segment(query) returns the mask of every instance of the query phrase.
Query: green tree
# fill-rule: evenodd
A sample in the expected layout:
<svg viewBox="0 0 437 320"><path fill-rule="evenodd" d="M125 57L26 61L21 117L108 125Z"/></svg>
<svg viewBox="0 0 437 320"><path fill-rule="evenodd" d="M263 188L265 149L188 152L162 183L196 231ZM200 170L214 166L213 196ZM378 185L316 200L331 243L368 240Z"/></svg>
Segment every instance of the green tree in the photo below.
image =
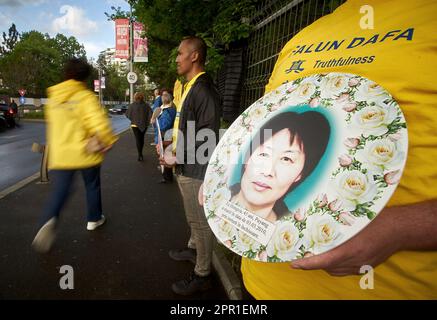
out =
<svg viewBox="0 0 437 320"><path fill-rule="evenodd" d="M62 34L58 34L50 41L53 41L53 46L60 52L61 58L63 62L73 57L86 59L86 52L83 45L78 42L76 38L72 36L68 37Z"/></svg>
<svg viewBox="0 0 437 320"><path fill-rule="evenodd" d="M126 76L126 72L124 72L116 65L108 66L105 71L106 87L104 90L104 94L105 100L114 100L123 101L125 98L125 93L129 86Z"/></svg>
<svg viewBox="0 0 437 320"><path fill-rule="evenodd" d="M227 47L233 42L248 38L252 29L248 17L252 14L255 9L256 0L220 0L219 12L211 29L215 39L220 44Z"/></svg>
<svg viewBox="0 0 437 320"><path fill-rule="evenodd" d="M67 37L58 33L53 39L47 34L43 34L37 31L24 32L20 37L13 24L9 31L9 38L3 33L4 45L0 47L3 53L0 57L0 76L8 94L15 94L19 88L25 88L29 96L40 97L46 96L46 89L62 80L62 68L66 60L73 57L86 58L86 53L83 45L80 44L75 37Z"/></svg>
<svg viewBox="0 0 437 320"><path fill-rule="evenodd" d="M129 18L130 14L131 13L122 10L121 7L119 7L111 6L112 13L109 13L105 12L105 14L107 17L109 21L119 19L125 19Z"/></svg>
<svg viewBox="0 0 437 320"><path fill-rule="evenodd" d="M108 65L105 60L103 55L100 55L97 62L97 68L99 68L103 71L105 79L105 89L103 89L104 100L108 100L123 101L125 98L125 93L129 86L126 76L127 72L117 65ZM98 70L96 70L97 74L95 79L98 79Z"/></svg>
<svg viewBox="0 0 437 320"><path fill-rule="evenodd" d="M257 0L224 0L220 1L198 0L144 0L142 1L132 1L134 19L145 24L149 50L149 62L145 64L138 64L138 69L145 72L153 82L162 87L171 87L176 77L176 67L174 62L180 40L185 36L192 35L198 35L205 39L208 46L207 71L214 76L223 63L225 52L233 42L247 39L251 30L248 18L255 8ZM120 18L128 18L130 13L117 8L113 7L113 14L106 14L109 20Z"/></svg>
<svg viewBox="0 0 437 320"><path fill-rule="evenodd" d="M9 53L0 60L0 76L3 80L4 85L8 88L10 94L15 94L19 88L25 88L30 96L39 97L45 96L46 87L53 85L61 80L61 54L52 44L48 36L36 31L32 31L23 34L21 39Z"/></svg>
<svg viewBox="0 0 437 320"><path fill-rule="evenodd" d="M20 34L17 30L15 24L13 23L11 27L10 27L8 31L8 35L7 36L5 32L3 32L3 40L1 45L0 46L0 56L2 56L8 53L14 49L15 45L19 40L20 36Z"/></svg>
<svg viewBox="0 0 437 320"><path fill-rule="evenodd" d="M137 20L145 24L146 28L146 36L148 40L149 52L149 62L140 66L147 74L152 81L161 87L172 87L176 78L176 72L175 59L178 45L180 41L184 36L202 33L207 33L218 11L218 2L214 1L201 1L200 5L198 0L163 0L161 1L149 0L139 1L133 5L134 11L133 13ZM207 70L211 72L215 70Z"/></svg>

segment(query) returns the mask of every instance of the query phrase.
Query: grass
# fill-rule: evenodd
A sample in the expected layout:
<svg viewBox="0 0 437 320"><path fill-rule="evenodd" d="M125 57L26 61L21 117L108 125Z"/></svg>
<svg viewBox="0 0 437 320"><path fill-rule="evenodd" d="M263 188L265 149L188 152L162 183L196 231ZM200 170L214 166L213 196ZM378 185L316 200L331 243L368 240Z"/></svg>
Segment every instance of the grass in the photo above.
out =
<svg viewBox="0 0 437 320"><path fill-rule="evenodd" d="M23 115L23 119L44 119L44 112L42 111L30 111L26 113L21 114Z"/></svg>

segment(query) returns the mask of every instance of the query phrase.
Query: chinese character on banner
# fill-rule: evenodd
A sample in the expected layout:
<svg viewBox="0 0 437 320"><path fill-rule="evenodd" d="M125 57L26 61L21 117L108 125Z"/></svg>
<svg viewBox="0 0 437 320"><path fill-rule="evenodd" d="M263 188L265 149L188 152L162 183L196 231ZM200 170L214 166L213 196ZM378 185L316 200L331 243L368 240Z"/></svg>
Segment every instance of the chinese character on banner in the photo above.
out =
<svg viewBox="0 0 437 320"><path fill-rule="evenodd" d="M116 19L115 21L116 33L116 47L115 58L126 59L130 58L129 57L129 20L127 19Z"/></svg>
<svg viewBox="0 0 437 320"><path fill-rule="evenodd" d="M144 31L144 25L140 23L136 22L134 22L134 62L148 62L148 55L147 38L143 38L142 35Z"/></svg>
<svg viewBox="0 0 437 320"><path fill-rule="evenodd" d="M101 88L104 89L106 88L105 83L105 77L101 77Z"/></svg>
<svg viewBox="0 0 437 320"><path fill-rule="evenodd" d="M95 92L99 92L100 88L100 81L98 80L94 80L94 90Z"/></svg>

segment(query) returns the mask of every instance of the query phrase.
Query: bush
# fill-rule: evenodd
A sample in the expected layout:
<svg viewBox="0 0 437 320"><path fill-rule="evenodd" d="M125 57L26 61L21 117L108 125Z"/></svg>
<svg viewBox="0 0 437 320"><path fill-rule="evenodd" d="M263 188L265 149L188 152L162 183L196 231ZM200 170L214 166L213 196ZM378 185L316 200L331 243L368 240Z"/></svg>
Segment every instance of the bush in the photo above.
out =
<svg viewBox="0 0 437 320"><path fill-rule="evenodd" d="M23 113L23 118L26 119L44 119L44 112L41 110L36 110L34 111L30 111L26 113Z"/></svg>

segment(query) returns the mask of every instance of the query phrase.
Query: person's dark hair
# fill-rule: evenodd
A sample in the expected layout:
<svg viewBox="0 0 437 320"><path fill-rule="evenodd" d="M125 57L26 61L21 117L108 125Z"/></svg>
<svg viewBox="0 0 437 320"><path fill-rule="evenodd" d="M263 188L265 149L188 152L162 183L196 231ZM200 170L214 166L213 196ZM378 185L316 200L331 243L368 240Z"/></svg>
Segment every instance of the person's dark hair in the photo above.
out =
<svg viewBox="0 0 437 320"><path fill-rule="evenodd" d="M270 119L260 128L251 141L244 157L244 162L241 169L241 177L242 177L248 160L257 147L263 144L267 140L283 129L289 129L290 135L290 146L296 141L305 153L305 161L300 180L291 185L283 197L277 200L273 209L277 216L278 220L289 211L284 202L285 198L291 190L295 189L299 185L310 175L317 165L325 152L329 139L331 130L327 119L321 113L314 111L309 111L301 113L289 112L279 114ZM230 189L233 196L239 193L241 187L238 183L231 186Z"/></svg>
<svg viewBox="0 0 437 320"><path fill-rule="evenodd" d="M199 62L201 65L205 65L207 54L207 46L205 42L202 38L195 36L187 36L182 39L182 41L188 41L192 47L194 51L197 51L199 55Z"/></svg>
<svg viewBox="0 0 437 320"><path fill-rule="evenodd" d="M72 58L65 63L64 68L64 79L67 80L73 79L79 81L85 81L91 74L91 66L85 61L87 60L76 58Z"/></svg>
<svg viewBox="0 0 437 320"><path fill-rule="evenodd" d="M134 101L136 102L140 102L144 101L144 94L140 92L136 92L134 95Z"/></svg>
<svg viewBox="0 0 437 320"><path fill-rule="evenodd" d="M167 92L168 93L173 96L173 90L167 88L163 88L161 91L161 93Z"/></svg>

